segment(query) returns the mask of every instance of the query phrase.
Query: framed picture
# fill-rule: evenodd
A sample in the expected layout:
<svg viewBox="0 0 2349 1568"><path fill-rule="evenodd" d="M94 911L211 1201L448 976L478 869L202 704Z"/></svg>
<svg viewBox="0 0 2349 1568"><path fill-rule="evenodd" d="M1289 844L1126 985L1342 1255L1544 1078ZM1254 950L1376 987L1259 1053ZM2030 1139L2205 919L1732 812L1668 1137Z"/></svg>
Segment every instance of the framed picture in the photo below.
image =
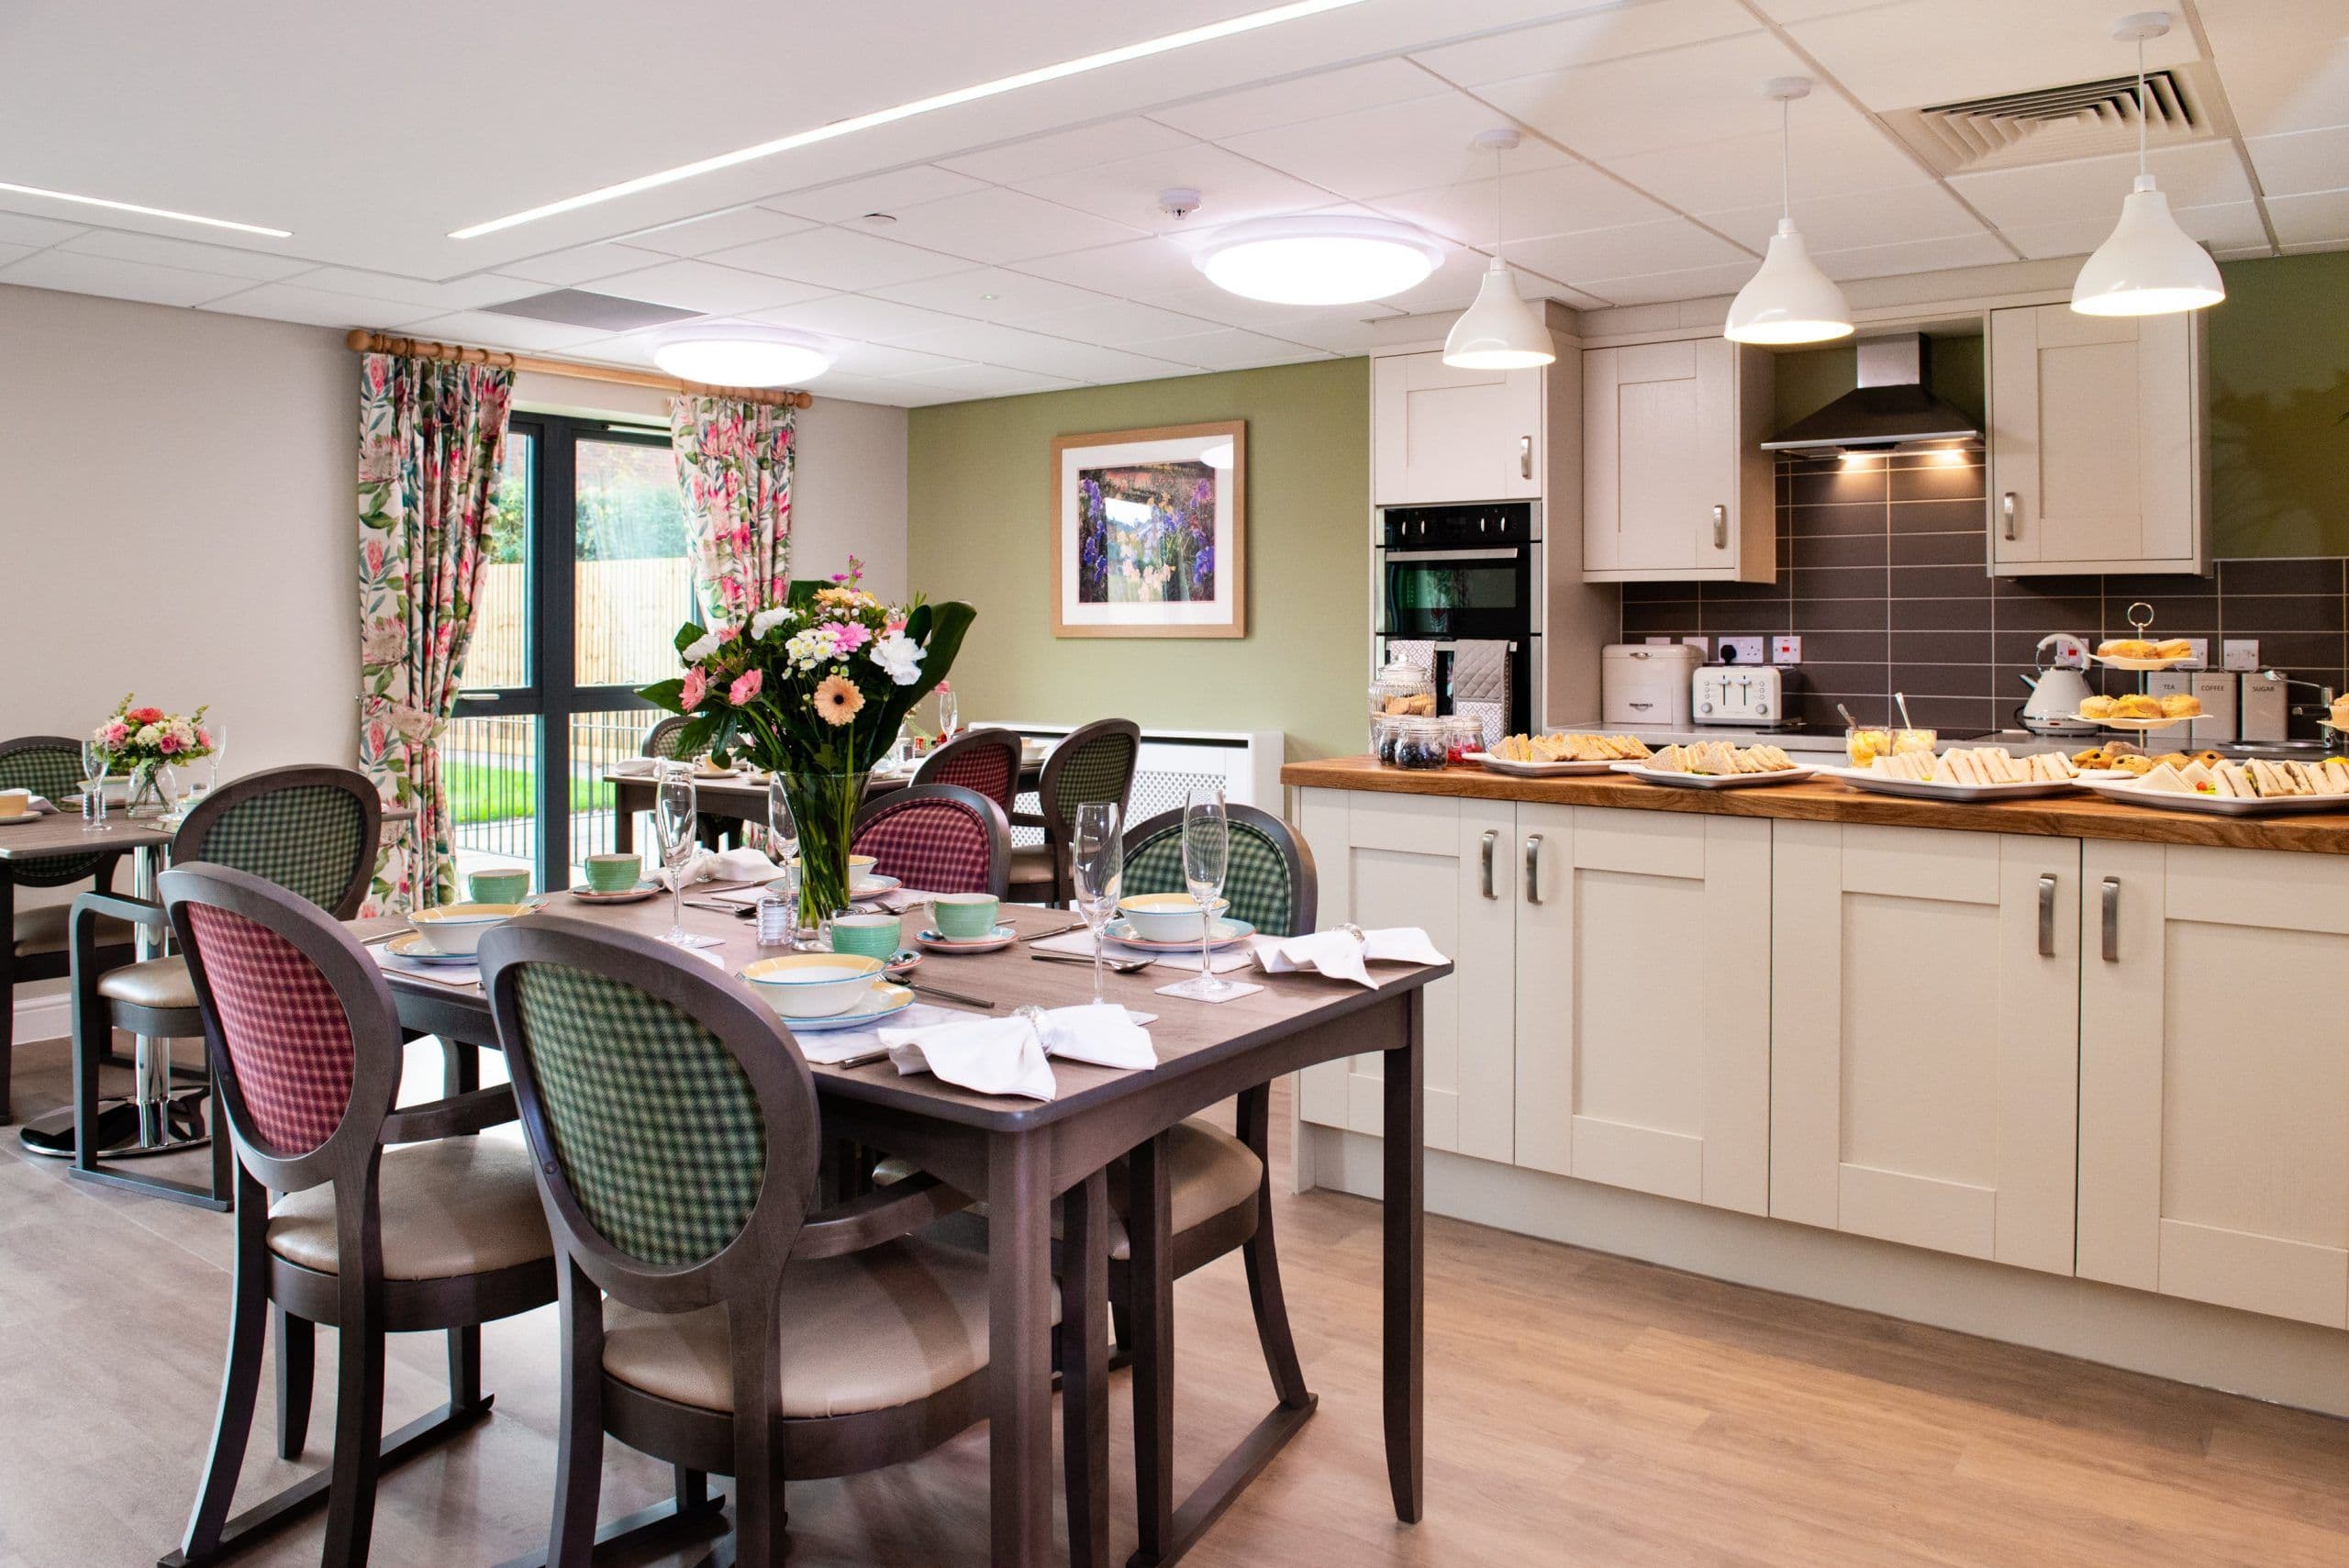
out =
<svg viewBox="0 0 2349 1568"><path fill-rule="evenodd" d="M1052 454L1053 630L1060 637L1238 638L1246 636L1244 495L1246 422L1236 421L1058 437Z"/></svg>

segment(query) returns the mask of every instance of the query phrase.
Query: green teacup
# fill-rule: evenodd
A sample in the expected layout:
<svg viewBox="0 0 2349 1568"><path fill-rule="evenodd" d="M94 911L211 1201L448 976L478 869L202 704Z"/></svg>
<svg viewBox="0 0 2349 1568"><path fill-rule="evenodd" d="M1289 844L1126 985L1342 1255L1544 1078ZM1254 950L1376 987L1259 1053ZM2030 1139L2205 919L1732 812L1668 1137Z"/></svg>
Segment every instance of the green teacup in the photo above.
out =
<svg viewBox="0 0 2349 1568"><path fill-rule="evenodd" d="M642 857L636 853L597 853L587 855L583 863L584 881L589 890L598 893L615 893L629 891L636 886L642 874Z"/></svg>
<svg viewBox="0 0 2349 1568"><path fill-rule="evenodd" d="M478 903L510 904L522 902L530 891L531 873L524 868L507 868L473 872L468 875L467 884L471 899Z"/></svg>
<svg viewBox="0 0 2349 1568"><path fill-rule="evenodd" d="M939 934L952 940L978 940L991 936L997 922L999 904L996 895L981 893L951 893L937 895L931 901L934 922Z"/></svg>
<svg viewBox="0 0 2349 1568"><path fill-rule="evenodd" d="M851 914L835 917L830 925L832 949L835 952L854 954L887 961L899 950L902 925L899 916L885 914Z"/></svg>

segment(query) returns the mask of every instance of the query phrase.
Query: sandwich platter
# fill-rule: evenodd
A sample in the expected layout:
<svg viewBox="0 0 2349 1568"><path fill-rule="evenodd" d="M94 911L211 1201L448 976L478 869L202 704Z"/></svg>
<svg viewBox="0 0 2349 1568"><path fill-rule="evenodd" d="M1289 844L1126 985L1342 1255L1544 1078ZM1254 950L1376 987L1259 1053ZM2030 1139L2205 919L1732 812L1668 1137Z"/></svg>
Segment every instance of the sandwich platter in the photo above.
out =
<svg viewBox="0 0 2349 1568"><path fill-rule="evenodd" d="M2038 798L2065 794L2104 780L2128 777L2120 772L2082 772L2072 778L2007 783L1955 783L1907 779L1861 769L1837 767L1821 770L1822 773L1848 786L1864 791L1904 797L1967 803Z"/></svg>
<svg viewBox="0 0 2349 1568"><path fill-rule="evenodd" d="M1868 768L1840 767L1826 771L1849 787L1905 797L1965 802L2024 799L2068 793L2085 776L2069 758L2059 752L2042 752L2017 758L2002 747L1954 747L1938 755L1920 752L1878 759Z"/></svg>
<svg viewBox="0 0 2349 1568"><path fill-rule="evenodd" d="M2084 779L2083 784L2099 796L2133 805L2183 812L2226 817L2248 817L2317 812L2349 812L2349 798L2333 795L2305 795L2232 797L2145 788L2138 778L2121 780L2101 779L2091 782Z"/></svg>
<svg viewBox="0 0 2349 1568"><path fill-rule="evenodd" d="M1606 760L1543 762L1520 761L1497 757L1483 751L1464 753L1464 760L1475 762L1487 770L1498 773L1524 777L1548 777L1603 774L1615 766L1615 762Z"/></svg>
<svg viewBox="0 0 2349 1568"><path fill-rule="evenodd" d="M1682 788L1712 790L1794 784L1823 771L1816 767L1800 764L1767 772L1726 773L1701 773L1652 768L1641 762L1621 762L1609 764L1609 770L1650 784Z"/></svg>
<svg viewBox="0 0 2349 1568"><path fill-rule="evenodd" d="M2163 809L2230 817L2349 811L2349 762L2334 758L2312 764L2293 761L2277 762L2259 759L2207 765L2198 760L2182 769L2165 762L2143 775L2122 781L2100 780L2087 786L2106 798Z"/></svg>

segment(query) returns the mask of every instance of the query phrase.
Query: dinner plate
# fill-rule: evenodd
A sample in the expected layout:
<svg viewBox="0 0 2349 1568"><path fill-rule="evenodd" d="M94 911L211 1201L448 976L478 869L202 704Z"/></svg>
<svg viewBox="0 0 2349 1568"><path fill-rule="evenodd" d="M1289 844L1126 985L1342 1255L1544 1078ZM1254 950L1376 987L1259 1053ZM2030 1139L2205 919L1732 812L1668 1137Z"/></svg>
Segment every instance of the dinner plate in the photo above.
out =
<svg viewBox="0 0 2349 1568"><path fill-rule="evenodd" d="M1584 775L1604 773L1613 765L1610 760L1538 762L1498 758L1483 751L1464 752L1464 760L1475 762L1486 770L1513 776L1532 777Z"/></svg>
<svg viewBox="0 0 2349 1568"><path fill-rule="evenodd" d="M1144 939L1136 934L1130 921L1121 917L1111 921L1104 928L1104 935L1109 940L1144 951L1173 953L1197 952L1200 943L1197 938L1168 941ZM1254 934L1255 928L1250 922L1224 917L1218 921L1210 942L1213 948L1225 948L1245 940Z"/></svg>
<svg viewBox="0 0 2349 1568"><path fill-rule="evenodd" d="M2329 812L2349 812L2349 795L2309 795L2254 797L2221 796L2143 789L2141 784L2105 780L2090 784L2087 786L2102 797L2137 806L2196 814L2235 817Z"/></svg>
<svg viewBox="0 0 2349 1568"><path fill-rule="evenodd" d="M2116 730L2143 732L2192 723L2195 718L2207 716L2199 714L2174 717L2147 718L2110 716L2103 717L2091 717L2075 713L2069 717L2072 721Z"/></svg>
<svg viewBox="0 0 2349 1568"><path fill-rule="evenodd" d="M1765 773L1720 775L1653 771L1640 762L1621 762L1609 764L1609 770L1648 783L1670 787L1701 789L1723 789L1783 784L1805 780L1822 771L1818 766L1805 765Z"/></svg>
<svg viewBox="0 0 2349 1568"><path fill-rule="evenodd" d="M2176 658L2139 658L2090 654L2091 658L2097 662L2110 668L2133 672L2161 672L2191 662L2191 655Z"/></svg>
<svg viewBox="0 0 2349 1568"><path fill-rule="evenodd" d="M876 979L866 997L845 1012L819 1018L781 1018L781 1021L795 1034L828 1032L869 1027L906 1010L915 1000L915 993L907 987Z"/></svg>
<svg viewBox="0 0 2349 1568"><path fill-rule="evenodd" d="M393 956L407 962L428 965L464 965L478 964L478 953L455 954L440 952L424 945L424 937L419 933L411 931L391 939L384 944L386 951Z"/></svg>
<svg viewBox="0 0 2349 1568"><path fill-rule="evenodd" d="M664 890L659 884L646 881L639 884L636 887L614 892L597 892L582 884L569 889L570 895L584 904L629 904L653 897Z"/></svg>
<svg viewBox="0 0 2349 1568"><path fill-rule="evenodd" d="M8 827L20 826L43 819L49 813L28 812L13 817L0 818L0 827Z"/></svg>
<svg viewBox="0 0 2349 1568"><path fill-rule="evenodd" d="M1955 784L1906 779L1862 769L1830 767L1820 769L1820 773L1848 786L1868 792L1905 797L1965 803L2043 797L2067 793L2083 786L2087 780L2109 775L2084 771L2073 779L1978 784ZM2110 776L2122 776L2115 770Z"/></svg>
<svg viewBox="0 0 2349 1568"><path fill-rule="evenodd" d="M989 937L971 940L950 939L933 929L919 930L914 940L922 947L946 952L978 953L998 951L1009 947L1017 939L1016 929L1008 924L997 924Z"/></svg>

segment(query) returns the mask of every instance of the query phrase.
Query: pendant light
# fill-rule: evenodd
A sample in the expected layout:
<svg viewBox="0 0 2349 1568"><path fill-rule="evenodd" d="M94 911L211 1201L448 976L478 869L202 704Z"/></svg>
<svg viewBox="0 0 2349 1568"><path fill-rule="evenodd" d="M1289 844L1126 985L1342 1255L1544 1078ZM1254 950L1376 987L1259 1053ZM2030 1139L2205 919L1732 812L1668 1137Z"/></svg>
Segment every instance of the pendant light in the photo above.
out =
<svg viewBox="0 0 2349 1568"><path fill-rule="evenodd" d="M2216 261L2178 226L2147 166L2147 128L2144 42L2167 33L2171 19L2165 11L2126 16L2113 25L2112 37L2137 46L2138 173L2114 231L2085 263L2076 280L2070 302L2073 311L2094 316L2143 316L2177 313L2209 307L2225 299L2225 290Z"/></svg>
<svg viewBox="0 0 2349 1568"><path fill-rule="evenodd" d="M1471 145L1494 150L1496 172L1496 233L1492 258L1473 305L1458 317L1448 334L1442 358L1446 366L1467 369L1512 370L1553 363L1556 359L1554 344L1541 313L1521 296L1502 258L1502 154L1518 147L1520 138L1516 129L1504 128L1481 132Z"/></svg>
<svg viewBox="0 0 2349 1568"><path fill-rule="evenodd" d="M1815 265L1790 216L1790 105L1809 94L1812 83L1805 76L1770 78L1762 86L1763 96L1779 102L1782 109L1782 216L1761 266L1731 302L1723 336L1737 342L1780 345L1819 342L1843 338L1854 332L1851 313L1839 287Z"/></svg>

